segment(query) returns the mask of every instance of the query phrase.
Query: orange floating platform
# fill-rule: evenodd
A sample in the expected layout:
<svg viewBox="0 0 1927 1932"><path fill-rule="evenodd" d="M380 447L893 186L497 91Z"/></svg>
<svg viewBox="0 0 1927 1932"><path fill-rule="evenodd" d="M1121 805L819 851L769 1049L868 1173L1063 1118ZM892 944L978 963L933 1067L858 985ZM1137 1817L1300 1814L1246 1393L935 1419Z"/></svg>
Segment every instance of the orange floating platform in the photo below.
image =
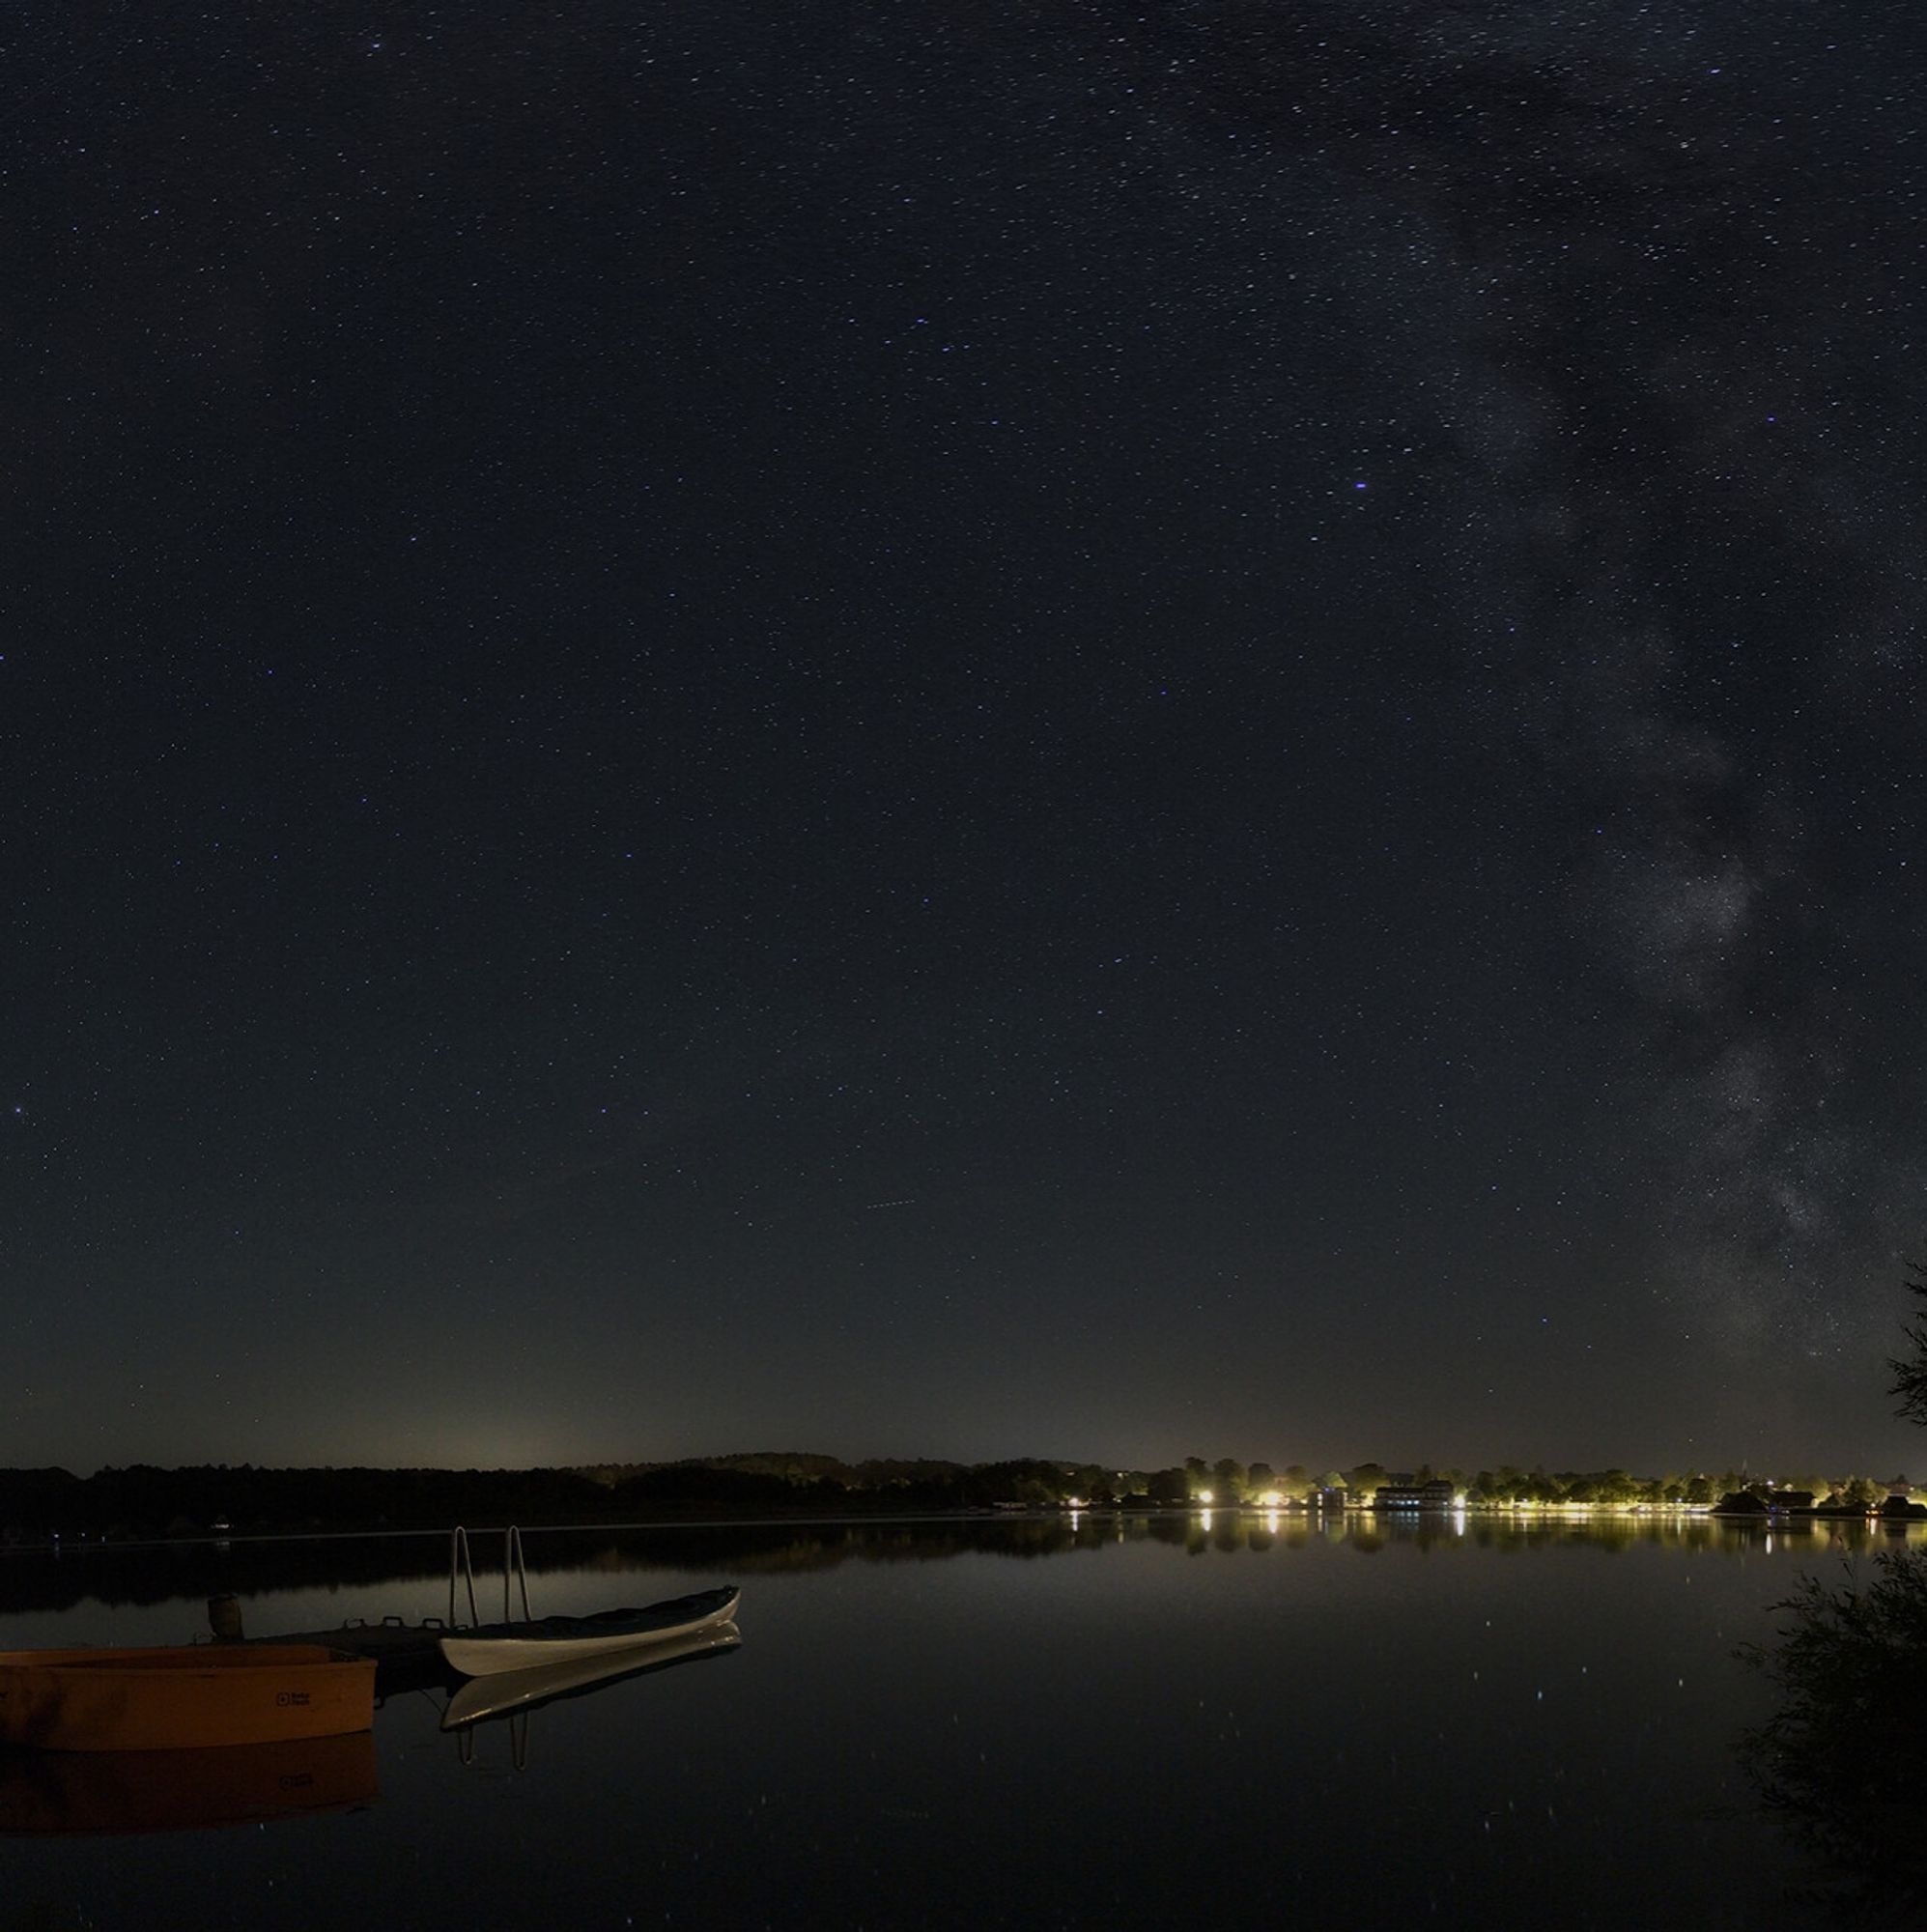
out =
<svg viewBox="0 0 1927 1932"><path fill-rule="evenodd" d="M0 1744L66 1751L196 1749L347 1735L372 1728L376 1663L319 1646L198 1646L0 1653Z"/></svg>

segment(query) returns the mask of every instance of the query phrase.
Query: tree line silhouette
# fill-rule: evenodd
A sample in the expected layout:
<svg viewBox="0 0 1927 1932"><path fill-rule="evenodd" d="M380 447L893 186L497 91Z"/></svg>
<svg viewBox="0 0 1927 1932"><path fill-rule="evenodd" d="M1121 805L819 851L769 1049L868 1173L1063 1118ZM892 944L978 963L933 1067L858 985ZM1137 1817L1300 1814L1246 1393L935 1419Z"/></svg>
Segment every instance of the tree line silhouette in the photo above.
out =
<svg viewBox="0 0 1927 1932"><path fill-rule="evenodd" d="M723 1518L941 1512L1075 1504L1149 1508L1371 1498L1388 1481L1447 1479L1472 1507L1512 1503L1704 1505L1747 1486L1743 1470L1638 1477L1619 1468L1596 1472L1431 1467L1395 1474L1377 1462L1323 1471L1197 1456L1163 1470L1118 1470L1089 1463L1031 1458L971 1463L926 1459L846 1462L819 1454L758 1452L664 1463L516 1470L226 1465L105 1467L85 1478L60 1468L0 1470L0 1544L442 1529L458 1521L545 1526ZM1869 1503L1884 1490L1863 1477L1793 1479L1792 1486Z"/></svg>

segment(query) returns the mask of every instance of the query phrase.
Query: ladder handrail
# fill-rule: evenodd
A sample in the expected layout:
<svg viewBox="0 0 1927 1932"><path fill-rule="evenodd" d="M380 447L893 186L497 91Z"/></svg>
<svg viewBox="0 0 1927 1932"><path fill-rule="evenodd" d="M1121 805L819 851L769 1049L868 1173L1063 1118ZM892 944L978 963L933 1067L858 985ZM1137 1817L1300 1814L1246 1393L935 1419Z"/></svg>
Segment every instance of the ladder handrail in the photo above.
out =
<svg viewBox="0 0 1927 1932"><path fill-rule="evenodd" d="M476 1604L473 1573L468 1539L465 1526L457 1524L451 1532L448 1625L451 1630L463 1628L456 1619L456 1596L458 1566L467 1582L469 1616L468 1628L480 1627Z"/></svg>
<svg viewBox="0 0 1927 1932"><path fill-rule="evenodd" d="M525 1558L521 1531L518 1526L511 1524L505 1532L503 1584L503 1623L510 1622L510 1587L512 1571L520 1579L523 1618L524 1623L533 1622L529 1605Z"/></svg>

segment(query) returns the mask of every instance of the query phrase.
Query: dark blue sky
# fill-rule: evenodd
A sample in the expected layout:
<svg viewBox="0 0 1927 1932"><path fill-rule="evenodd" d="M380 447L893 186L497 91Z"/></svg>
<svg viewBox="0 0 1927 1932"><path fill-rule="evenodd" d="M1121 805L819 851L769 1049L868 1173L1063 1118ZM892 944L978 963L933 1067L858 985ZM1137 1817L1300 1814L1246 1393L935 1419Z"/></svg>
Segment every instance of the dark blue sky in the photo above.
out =
<svg viewBox="0 0 1927 1932"><path fill-rule="evenodd" d="M1849 36L1810 6L1073 5L348 9L28 9L9 84L8 526L0 707L8 927L0 1462L566 1463L784 1445L861 1453L1685 1465L1906 1463L1883 1387L1922 1222L1921 401L1919 27L1905 5L1862 7Z"/></svg>

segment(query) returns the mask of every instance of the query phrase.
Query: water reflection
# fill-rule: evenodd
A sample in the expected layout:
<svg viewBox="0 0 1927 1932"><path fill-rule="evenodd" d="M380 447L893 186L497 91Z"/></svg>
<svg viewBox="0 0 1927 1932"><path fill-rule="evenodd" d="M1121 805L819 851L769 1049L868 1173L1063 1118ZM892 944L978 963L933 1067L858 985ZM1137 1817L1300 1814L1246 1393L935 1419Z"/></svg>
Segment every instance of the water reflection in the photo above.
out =
<svg viewBox="0 0 1927 1932"><path fill-rule="evenodd" d="M440 1729L451 1731L561 1700L585 1695L636 1678L728 1654L741 1644L741 1634L735 1623L725 1623L615 1657L587 1658L463 1681L442 1712Z"/></svg>
<svg viewBox="0 0 1927 1932"><path fill-rule="evenodd" d="M374 1733L364 1731L335 1738L218 1748L115 1752L56 1752L11 1748L0 1754L0 1834L24 1835L135 1833L213 1829L349 1808L371 1802L378 1792Z"/></svg>
<svg viewBox="0 0 1927 1932"><path fill-rule="evenodd" d="M1640 1547L1710 1551L1789 1551L1817 1558L1893 1547L1927 1537L1927 1527L1852 1519L1754 1520L1669 1514L1583 1516L1553 1513L1323 1513L1208 1509L1142 1514L1086 1511L1034 1517L650 1526L526 1532L527 1568L532 1576L620 1574L648 1569L772 1575L830 1570L847 1564L928 1564L967 1554L1026 1560L1151 1542L1201 1554L1240 1554L1337 1544L1368 1555L1390 1544L1434 1550L1464 1543L1504 1553L1571 1544L1616 1551ZM0 1612L65 1611L90 1599L106 1605L156 1605L174 1601L317 1587L365 1603L366 1593L385 1584L436 1584L448 1574L445 1532L378 1538L353 1537L93 1549L77 1556L23 1551L0 1554Z"/></svg>
<svg viewBox="0 0 1927 1932"><path fill-rule="evenodd" d="M7 1842L0 1922L39 1897L71 1922L144 1925L166 1898L171 1920L306 1932L315 1924L456 1926L847 1924L1173 1927L1202 1917L1227 1927L1555 1926L1574 1932L1691 1924L1701 1932L1792 1932L1784 1887L1794 1868L1732 1757L1735 1735L1768 1716L1768 1687L1733 1662L1734 1646L1769 1631L1765 1606L1833 1549L1883 1546L1868 1527L1766 1527L1671 1517L1332 1515L1222 1508L1201 1513L586 1530L528 1535L541 1605L589 1610L734 1580L750 1586L756 1625L724 1669L648 1668L649 1686L528 1684L514 1706L397 1695L377 1714L383 1801L311 1831L298 1889L286 1882L302 1832ZM155 1551L140 1592L191 1605L239 1582L260 1634L338 1615L306 1585L325 1580L351 1612L441 1608L446 1538L286 1548L288 1596L272 1597L275 1550L236 1546L230 1571ZM126 1641L141 1614L94 1603L42 1621L35 1641ZM75 1832L89 1812L78 1797L32 1799L65 1769L41 1762L12 1815L30 1827L30 1801ZM0 1598L36 1579L35 1559L0 1558ZM67 1557L69 1574L117 1574Z"/></svg>

